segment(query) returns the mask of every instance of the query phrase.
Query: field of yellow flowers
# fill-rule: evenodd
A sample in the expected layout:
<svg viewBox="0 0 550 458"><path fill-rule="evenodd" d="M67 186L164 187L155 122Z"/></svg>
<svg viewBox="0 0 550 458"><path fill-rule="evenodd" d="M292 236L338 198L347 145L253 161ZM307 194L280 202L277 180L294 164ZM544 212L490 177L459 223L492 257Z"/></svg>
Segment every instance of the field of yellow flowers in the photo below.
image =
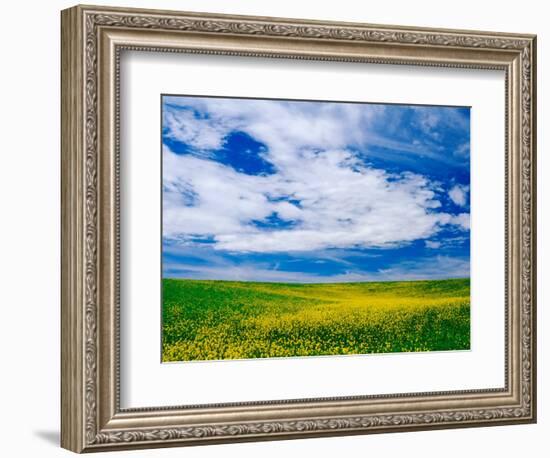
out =
<svg viewBox="0 0 550 458"><path fill-rule="evenodd" d="M333 355L470 349L470 279L426 281L311 284L239 282L199 280L163 279L163 314L162 361L218 360L325 355Z"/></svg>

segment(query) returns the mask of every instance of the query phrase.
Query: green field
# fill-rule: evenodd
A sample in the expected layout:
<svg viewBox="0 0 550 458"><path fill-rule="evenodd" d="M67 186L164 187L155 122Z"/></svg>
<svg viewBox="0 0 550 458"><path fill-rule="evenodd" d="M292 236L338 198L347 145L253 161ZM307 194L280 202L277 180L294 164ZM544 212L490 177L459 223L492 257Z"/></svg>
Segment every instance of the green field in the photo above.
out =
<svg viewBox="0 0 550 458"><path fill-rule="evenodd" d="M455 350L464 350L470 348L470 279L426 281L312 284L274 283L163 279L163 316L162 361L216 360L300 356Z"/></svg>

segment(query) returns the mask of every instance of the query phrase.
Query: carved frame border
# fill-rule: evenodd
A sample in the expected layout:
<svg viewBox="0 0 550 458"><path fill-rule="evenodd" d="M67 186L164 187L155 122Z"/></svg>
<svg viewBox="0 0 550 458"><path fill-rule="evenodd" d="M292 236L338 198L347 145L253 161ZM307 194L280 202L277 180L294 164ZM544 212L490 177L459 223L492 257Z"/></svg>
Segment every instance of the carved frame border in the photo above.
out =
<svg viewBox="0 0 550 458"><path fill-rule="evenodd" d="M536 301L535 166L536 38L531 35L505 34L252 17L78 6L62 11L62 436L62 446L76 452L116 449L270 439L532 422L536 419L536 361L535 308ZM230 405L121 410L119 405L118 348L118 190L119 57L122 49L162 52L190 52L284 58L501 69L506 70L507 96L507 216L505 226L511 246L507 247L507 280L518 286L507 292L507 325L506 388L502 390L475 390L467 392L413 394L259 402ZM162 35L171 36L171 46L152 43ZM333 415L330 408L349 406L347 415ZM425 400L438 408L419 409L414 404ZM271 413L263 415L254 412L262 406Z"/></svg>

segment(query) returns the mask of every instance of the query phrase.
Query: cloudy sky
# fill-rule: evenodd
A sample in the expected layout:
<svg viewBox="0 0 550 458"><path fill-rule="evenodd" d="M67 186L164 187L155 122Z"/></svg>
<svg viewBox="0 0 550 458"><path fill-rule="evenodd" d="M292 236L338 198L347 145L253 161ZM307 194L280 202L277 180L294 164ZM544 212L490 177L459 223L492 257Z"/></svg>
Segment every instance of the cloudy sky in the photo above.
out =
<svg viewBox="0 0 550 458"><path fill-rule="evenodd" d="M470 169L470 108L178 96L162 96L163 225L163 276L183 278L270 281L326 282L469 277Z"/></svg>

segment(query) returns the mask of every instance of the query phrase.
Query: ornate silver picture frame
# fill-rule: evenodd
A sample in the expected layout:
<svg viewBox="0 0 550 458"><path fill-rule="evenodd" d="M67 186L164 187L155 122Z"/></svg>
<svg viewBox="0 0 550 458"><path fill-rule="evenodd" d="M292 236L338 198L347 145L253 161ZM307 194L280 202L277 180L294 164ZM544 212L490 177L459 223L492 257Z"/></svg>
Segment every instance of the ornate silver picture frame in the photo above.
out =
<svg viewBox="0 0 550 458"><path fill-rule="evenodd" d="M536 36L530 35L405 27L86 6L76 6L62 12L62 133L62 251L61 358L62 364L61 447L77 452L84 452L260 440L267 440L526 423L536 422L536 54ZM121 90L120 59L123 52L185 53L284 59L402 65L503 71L505 75L505 118L505 185L501 192L505 202L504 243L505 272L504 311L504 387L434 392L350 395L245 402L135 408L121 408L120 347L120 94Z"/></svg>

